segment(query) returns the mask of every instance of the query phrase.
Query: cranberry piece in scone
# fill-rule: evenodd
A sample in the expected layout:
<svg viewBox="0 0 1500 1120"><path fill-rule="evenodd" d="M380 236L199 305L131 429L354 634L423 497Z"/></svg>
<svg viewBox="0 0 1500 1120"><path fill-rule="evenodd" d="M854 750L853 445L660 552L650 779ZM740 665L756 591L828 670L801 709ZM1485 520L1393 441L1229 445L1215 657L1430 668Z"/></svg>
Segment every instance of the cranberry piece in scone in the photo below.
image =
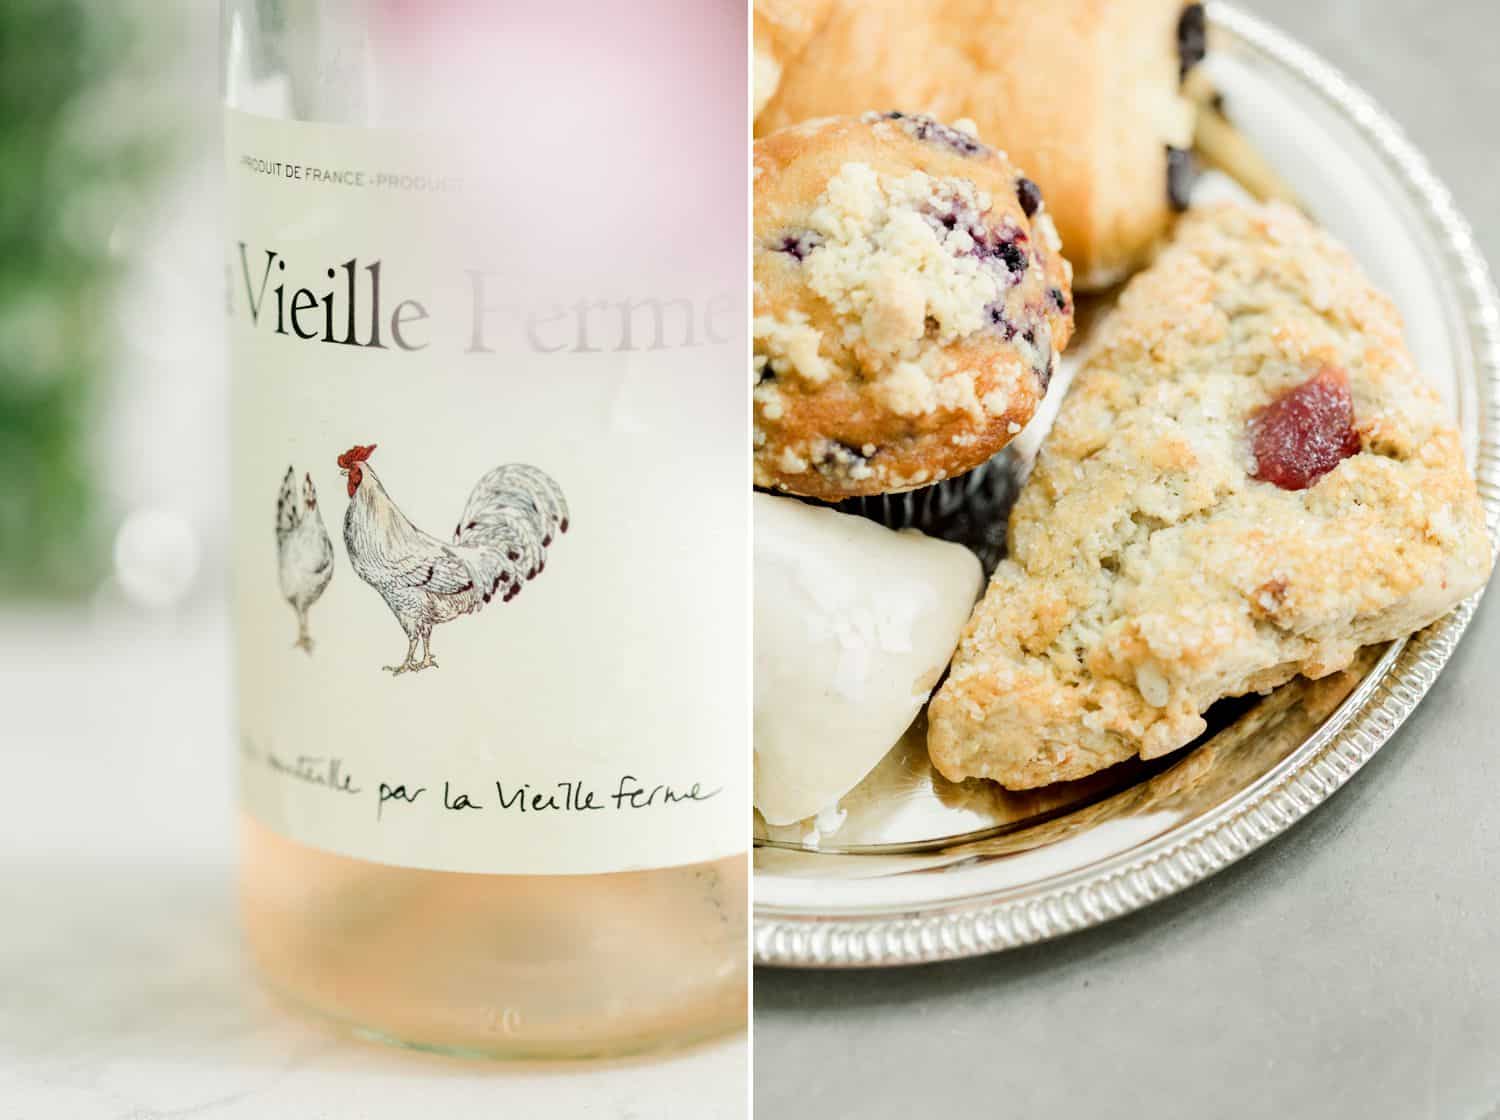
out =
<svg viewBox="0 0 1500 1120"><path fill-rule="evenodd" d="M1312 378L1280 396L1251 419L1250 432L1256 466L1251 476L1287 490L1306 490L1345 459L1361 451L1361 442L1353 420L1353 407L1345 372L1332 366L1323 366Z"/></svg>

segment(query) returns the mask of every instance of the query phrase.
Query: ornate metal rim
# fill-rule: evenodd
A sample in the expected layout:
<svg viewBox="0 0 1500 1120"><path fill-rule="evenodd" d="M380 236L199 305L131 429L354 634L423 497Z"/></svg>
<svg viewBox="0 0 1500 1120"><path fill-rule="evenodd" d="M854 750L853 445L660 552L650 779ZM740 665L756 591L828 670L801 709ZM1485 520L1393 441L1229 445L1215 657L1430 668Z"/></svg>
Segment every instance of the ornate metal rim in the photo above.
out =
<svg viewBox="0 0 1500 1120"><path fill-rule="evenodd" d="M888 910L835 918L756 907L753 950L757 963L779 966L841 968L923 963L972 956L1036 943L1122 916L1198 883L1287 830L1337 791L1377 752L1415 708L1445 666L1473 616L1482 591L1435 624L1389 652L1340 712L1259 784L1209 814L1138 847L1056 881L969 898L926 913ZM1487 266L1449 192L1394 121L1334 67L1275 28L1225 3L1209 4L1211 21L1290 70L1343 111L1399 178L1453 264L1481 390L1475 472L1492 539L1500 525L1500 304Z"/></svg>

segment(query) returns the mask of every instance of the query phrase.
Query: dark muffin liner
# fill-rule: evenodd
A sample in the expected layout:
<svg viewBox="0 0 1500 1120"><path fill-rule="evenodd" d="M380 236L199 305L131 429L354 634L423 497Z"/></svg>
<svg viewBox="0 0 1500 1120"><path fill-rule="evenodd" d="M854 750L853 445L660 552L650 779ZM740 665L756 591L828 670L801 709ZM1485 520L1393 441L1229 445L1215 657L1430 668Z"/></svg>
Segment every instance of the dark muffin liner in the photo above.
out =
<svg viewBox="0 0 1500 1120"><path fill-rule="evenodd" d="M1009 513L1019 492L1023 474L1020 458L1010 449L1005 449L974 470L936 484L910 491L849 499L836 504L834 509L868 518L895 530L914 528L925 534L966 546L978 556L988 577L1004 554Z"/></svg>

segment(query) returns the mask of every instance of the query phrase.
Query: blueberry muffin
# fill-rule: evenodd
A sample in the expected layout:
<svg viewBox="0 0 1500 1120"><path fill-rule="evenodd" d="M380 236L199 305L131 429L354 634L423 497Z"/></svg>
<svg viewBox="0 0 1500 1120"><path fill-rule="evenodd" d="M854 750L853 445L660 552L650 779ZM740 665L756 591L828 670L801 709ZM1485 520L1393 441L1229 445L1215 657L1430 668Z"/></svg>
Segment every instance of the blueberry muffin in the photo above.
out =
<svg viewBox="0 0 1500 1120"><path fill-rule="evenodd" d="M1193 105L1182 89L1184 77L1205 55L1204 7L1175 0L1055 0L1007 4L994 0L834 0L831 12L819 14L818 30L778 75L777 91L756 119L757 134L765 134L805 120L890 106L931 114L942 120L972 119L985 140L1001 146L1042 186L1076 275L1077 288L1088 291L1115 283L1148 261L1178 210L1185 207L1192 176ZM779 0L778 8L797 7L797 0Z"/></svg>
<svg viewBox="0 0 1500 1120"><path fill-rule="evenodd" d="M1011 515L1010 547L966 629L947 681L930 706L928 746L934 764L948 779L988 778L1014 790L1082 777L1133 756L1152 758L1176 750L1205 731L1204 711L1220 698L1270 690L1297 675L1320 678L1349 667L1360 647L1400 637L1428 625L1485 584L1493 548L1456 428L1404 345L1397 311L1368 283L1346 251L1289 207L1265 207L1231 205L1190 212L1155 266L1133 279L1096 337Z"/></svg>
<svg viewBox="0 0 1500 1120"><path fill-rule="evenodd" d="M756 485L829 501L922 487L978 467L1009 442L1032 417L1072 331L1071 273L1038 187L970 130L890 111L810 122L757 140L754 155L754 477Z"/></svg>

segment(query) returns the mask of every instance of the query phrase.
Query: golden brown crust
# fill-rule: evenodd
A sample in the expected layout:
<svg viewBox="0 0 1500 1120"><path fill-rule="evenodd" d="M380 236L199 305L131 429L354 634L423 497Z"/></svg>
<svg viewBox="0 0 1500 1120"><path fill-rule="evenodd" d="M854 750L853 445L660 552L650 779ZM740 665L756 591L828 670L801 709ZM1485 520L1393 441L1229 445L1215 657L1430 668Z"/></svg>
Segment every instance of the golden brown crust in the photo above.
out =
<svg viewBox="0 0 1500 1120"><path fill-rule="evenodd" d="M894 109L935 115L939 120L972 119L983 137L1002 148L1043 187L1080 289L1103 288L1144 264L1172 221L1167 192L1167 146L1189 147L1192 134L1192 107L1180 94L1176 31L1183 0L1057 0L1047 3L997 3L993 0L837 0L817 33L780 76L777 93L757 116L757 135L822 116Z"/></svg>
<svg viewBox="0 0 1500 1120"><path fill-rule="evenodd" d="M826 500L916 488L975 468L1007 444L1032 416L1072 330L1069 271L1044 208L1028 216L1018 193L1019 171L966 133L924 118L887 119L873 113L867 118L833 118L774 134L756 142L754 227L755 483Z"/></svg>
<svg viewBox="0 0 1500 1120"><path fill-rule="evenodd" d="M758 116L775 92L787 67L802 51L821 26L832 6L832 0L757 0L754 6L753 35L753 81L754 115Z"/></svg>
<svg viewBox="0 0 1500 1120"><path fill-rule="evenodd" d="M1221 697L1268 690L1300 673L1315 679L1346 667L1360 647L1400 636L1429 624L1482 585L1490 569L1491 545L1456 431L1404 346L1397 314L1334 241L1287 207L1225 206L1190 215L1156 265L1130 283L1069 394L1011 518L1012 556L1002 563L966 630L947 683L932 703L928 744L934 763L949 778L985 777L1015 789L1080 777L1134 755L1152 757L1180 748L1204 729L1201 713ZM1346 371L1362 450L1299 492L1258 480L1247 426L1267 404L1327 366Z"/></svg>

